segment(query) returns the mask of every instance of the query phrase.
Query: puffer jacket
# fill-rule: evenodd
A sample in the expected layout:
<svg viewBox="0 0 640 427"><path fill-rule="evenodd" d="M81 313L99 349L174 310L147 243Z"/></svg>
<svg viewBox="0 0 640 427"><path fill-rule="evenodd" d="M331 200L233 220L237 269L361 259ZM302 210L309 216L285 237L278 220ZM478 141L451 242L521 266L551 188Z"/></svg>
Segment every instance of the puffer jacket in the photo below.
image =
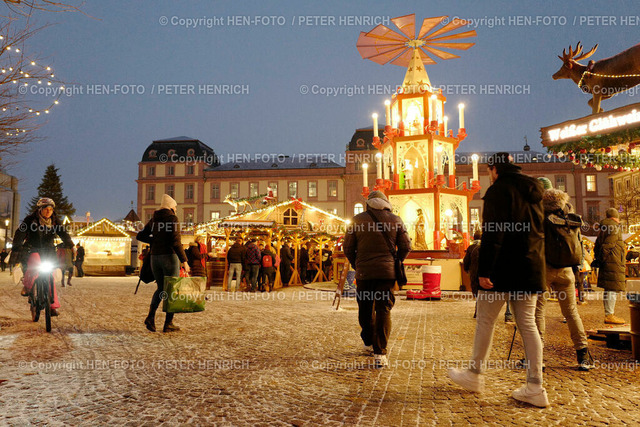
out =
<svg viewBox="0 0 640 427"><path fill-rule="evenodd" d="M181 263L187 262L187 258L181 242L180 224L176 215L170 209L160 209L155 211L151 220L145 225L144 229L137 234L137 240L151 244L151 255L170 255L175 253L178 257Z"/></svg>
<svg viewBox="0 0 640 427"><path fill-rule="evenodd" d="M610 218L606 218L600 222L600 228L598 236L596 240L594 251L594 257L598 262L599 266L597 286L609 291L626 291L625 270L625 246L623 241L620 227L618 222Z"/></svg>
<svg viewBox="0 0 640 427"><path fill-rule="evenodd" d="M17 229L13 239L13 246L10 258L10 265L14 265L18 263L26 264L30 254L38 252L42 258L47 258L54 262L57 262L57 252L54 243L56 235L62 240L64 248L70 249L73 247L73 243L63 224L54 212L51 218L52 222L52 227L45 227L40 225L38 212L34 212L26 217Z"/></svg>
<svg viewBox="0 0 640 427"><path fill-rule="evenodd" d="M518 172L507 172L500 175L487 190L484 197L483 222L483 233L480 247L478 277L490 278L494 286L492 290L500 292L544 292L545 284L544 219L542 200L543 189L538 180Z"/></svg>
<svg viewBox="0 0 640 427"><path fill-rule="evenodd" d="M206 277L206 271L202 261L203 257L201 250L197 242L191 242L186 252L190 269L190 275L196 277Z"/></svg>
<svg viewBox="0 0 640 427"><path fill-rule="evenodd" d="M387 209L373 209L367 205L367 212L363 212L355 216L345 235L343 248L345 255L351 264L356 270L356 280L395 279L394 261L382 231L387 234L397 251L397 256L403 261L411 250L411 243L405 226L401 218ZM381 224L377 227L374 221L369 214L371 209Z"/></svg>

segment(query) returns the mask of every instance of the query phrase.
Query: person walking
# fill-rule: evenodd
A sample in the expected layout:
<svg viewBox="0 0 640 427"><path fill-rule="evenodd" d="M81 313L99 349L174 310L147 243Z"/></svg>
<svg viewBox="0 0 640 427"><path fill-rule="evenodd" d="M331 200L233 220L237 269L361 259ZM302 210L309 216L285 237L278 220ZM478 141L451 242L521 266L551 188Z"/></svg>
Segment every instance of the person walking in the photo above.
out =
<svg viewBox="0 0 640 427"><path fill-rule="evenodd" d="M261 260L262 273L262 278L263 290L270 292L273 290L275 279L276 271L275 266L276 258L271 246L267 243L264 248L261 252L262 257Z"/></svg>
<svg viewBox="0 0 640 427"><path fill-rule="evenodd" d="M599 269L598 273L597 286L605 289L603 297L605 316L604 320L606 324L624 324L625 320L614 315L615 311L616 297L618 292L622 292L626 290L625 268L625 248L619 223L619 212L614 208L610 208L606 210L606 218L600 222L600 229L596 241L594 251L594 258Z"/></svg>
<svg viewBox="0 0 640 427"><path fill-rule="evenodd" d="M343 248L345 255L356 271L356 298L359 310L358 317L364 347L367 352L373 351L375 367L388 367L387 346L391 331L391 319L390 312L395 302L393 290L396 279L394 255L403 261L411 250L411 243L405 225L400 217L392 213L392 207L384 193L374 190L368 196L366 211L355 216L345 235ZM393 247L395 254L390 251Z"/></svg>
<svg viewBox="0 0 640 427"><path fill-rule="evenodd" d="M546 328L545 313L549 290L555 290L562 313L566 320L577 357L579 370L587 371L594 367L589 354L587 336L577 308L575 292L575 276L573 268L576 264L582 262L582 247L579 229L581 222L578 217L574 220L577 228L574 233L568 235L573 239L574 253L568 253L566 246L562 244L567 233L561 234L555 231L559 227L564 227L563 231L568 230L568 226L558 223L573 219L568 215L573 212L573 208L569 202L569 195L562 190L550 188L544 191L543 196L545 243L546 275L546 284L548 291L538 295L535 316L537 327L544 346L544 340Z"/></svg>
<svg viewBox="0 0 640 427"><path fill-rule="evenodd" d="M542 362L542 344L535 322L535 311L537 295L545 289L545 272L542 186L536 179L520 173L520 167L510 162L508 153L497 153L488 158L488 170L492 183L484 195L483 222L483 231L480 248L478 273L479 281L477 321L472 356L467 369L450 368L448 373L452 381L469 391L480 392L484 390L484 373L491 349L495 323L502 307L507 300L511 301L517 327L523 339L527 369L527 383L512 393L514 399L540 407L547 407L549 403L546 391L543 387Z"/></svg>
<svg viewBox="0 0 640 427"><path fill-rule="evenodd" d="M294 259L291 249L287 240L285 240L281 248L280 253L281 260L280 269L281 278L283 285L287 287L293 273L292 268L292 263Z"/></svg>
<svg viewBox="0 0 640 427"><path fill-rule="evenodd" d="M137 240L151 245L151 266L157 285L157 289L153 295L150 306L149 313L144 322L149 331L155 332L155 315L161 300L161 295L164 291L164 277L178 277L180 273L180 265L189 273L190 269L184 249L181 242L180 225L176 212L177 202L167 194L163 194L160 209L156 210L151 219L137 235ZM173 324L174 313L166 313L163 332L179 331L179 327Z"/></svg>
<svg viewBox="0 0 640 427"><path fill-rule="evenodd" d="M230 292L235 292L236 290L240 290L242 277L243 263L246 253L246 248L242 243L243 241L241 237L236 237L235 242L229 249L227 253L228 274L227 281L227 290ZM236 279L234 288L232 286L232 280L235 274Z"/></svg>
<svg viewBox="0 0 640 427"><path fill-rule="evenodd" d="M64 244L59 244L57 247L57 256L58 266L62 272L62 276L61 287L72 286L71 282L71 278L73 277L74 264L73 255L73 245L71 245L71 248L65 248ZM65 286L65 273L67 273L67 281Z"/></svg>
<svg viewBox="0 0 640 427"><path fill-rule="evenodd" d="M474 297L477 298L479 287L478 269L479 263L479 252L481 241L481 235L482 237L481 229L478 229L474 232L472 244L467 249L463 261L463 270L469 274L471 290ZM477 302L476 302L473 319L477 317Z"/></svg>
<svg viewBox="0 0 640 427"><path fill-rule="evenodd" d="M83 265L85 257L85 250L83 246L78 242L76 246L76 254L74 263L77 270L77 277L82 277L84 276Z"/></svg>

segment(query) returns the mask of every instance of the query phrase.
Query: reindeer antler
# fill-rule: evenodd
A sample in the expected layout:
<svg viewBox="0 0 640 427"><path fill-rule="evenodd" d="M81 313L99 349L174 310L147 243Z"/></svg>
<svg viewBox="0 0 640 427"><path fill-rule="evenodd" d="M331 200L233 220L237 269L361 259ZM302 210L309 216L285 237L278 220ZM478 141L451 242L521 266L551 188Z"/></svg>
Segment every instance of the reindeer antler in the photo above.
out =
<svg viewBox="0 0 640 427"><path fill-rule="evenodd" d="M597 49L598 48L598 44L596 44L590 51L583 54L574 58L575 61L579 61L587 58L593 55Z"/></svg>

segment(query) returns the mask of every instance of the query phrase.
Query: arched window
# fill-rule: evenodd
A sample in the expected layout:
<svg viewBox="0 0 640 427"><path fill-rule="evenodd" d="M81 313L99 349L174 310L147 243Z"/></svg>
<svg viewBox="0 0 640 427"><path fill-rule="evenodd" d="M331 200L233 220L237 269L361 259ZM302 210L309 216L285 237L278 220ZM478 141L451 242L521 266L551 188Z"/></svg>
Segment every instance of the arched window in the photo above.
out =
<svg viewBox="0 0 640 427"><path fill-rule="evenodd" d="M176 154L176 151L174 149L170 149L167 154L168 154L169 158L170 157Z"/></svg>
<svg viewBox="0 0 640 427"><path fill-rule="evenodd" d="M298 223L298 214L294 209L290 208L284 212L283 217L283 224L286 225L297 225Z"/></svg>
<svg viewBox="0 0 640 427"><path fill-rule="evenodd" d="M363 204L361 203L356 203L354 206L354 215L356 215L363 212L364 210Z"/></svg>
<svg viewBox="0 0 640 427"><path fill-rule="evenodd" d="M150 150L149 153L149 158L156 158L157 156L157 150Z"/></svg>
<svg viewBox="0 0 640 427"><path fill-rule="evenodd" d="M187 155L189 156L193 156L195 155L195 151L194 149L190 149L187 151Z"/></svg>

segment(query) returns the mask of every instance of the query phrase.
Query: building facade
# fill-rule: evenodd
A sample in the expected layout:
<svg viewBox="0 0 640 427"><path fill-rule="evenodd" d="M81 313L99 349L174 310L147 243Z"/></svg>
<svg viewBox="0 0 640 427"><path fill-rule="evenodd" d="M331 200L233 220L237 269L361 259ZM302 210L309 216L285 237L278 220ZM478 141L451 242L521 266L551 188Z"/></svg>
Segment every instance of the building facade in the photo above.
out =
<svg viewBox="0 0 640 427"><path fill-rule="evenodd" d="M225 217L236 212L232 202L245 199L253 209L261 205L264 195L270 195L279 203L295 197L343 218L349 218L364 210L366 200L362 195L365 172L369 186L373 186L376 178L375 157L377 151L373 145L373 130L369 127L356 129L345 150L344 165L339 164L324 156L311 157L291 155L265 159L238 158L236 162L219 163L213 149L196 139L181 137L155 141L146 149L138 169L138 214L145 223L159 207L162 194L170 194L178 203L178 217L186 223L199 223ZM588 224L594 224L603 217L606 209L615 205L611 169L584 168L569 161L531 150L526 145L524 150L510 153L526 175L549 178L554 186L567 192L576 210ZM492 152L479 152L480 160L479 178L481 190L475 194L469 205L469 223L477 225L482 217L482 196L491 183L482 163ZM456 157L456 188L464 182L470 189L472 175L471 152L457 152ZM627 185L640 190L640 173L635 173L636 185L628 172L629 178L620 178L622 188ZM246 206L237 204L238 212L242 212ZM638 201L638 217L640 222L640 201ZM370 165L364 173L364 163Z"/></svg>
<svg viewBox="0 0 640 427"><path fill-rule="evenodd" d="M20 221L20 195L18 192L18 178L7 174L4 170L0 170L0 236L2 248L5 248L10 243Z"/></svg>

